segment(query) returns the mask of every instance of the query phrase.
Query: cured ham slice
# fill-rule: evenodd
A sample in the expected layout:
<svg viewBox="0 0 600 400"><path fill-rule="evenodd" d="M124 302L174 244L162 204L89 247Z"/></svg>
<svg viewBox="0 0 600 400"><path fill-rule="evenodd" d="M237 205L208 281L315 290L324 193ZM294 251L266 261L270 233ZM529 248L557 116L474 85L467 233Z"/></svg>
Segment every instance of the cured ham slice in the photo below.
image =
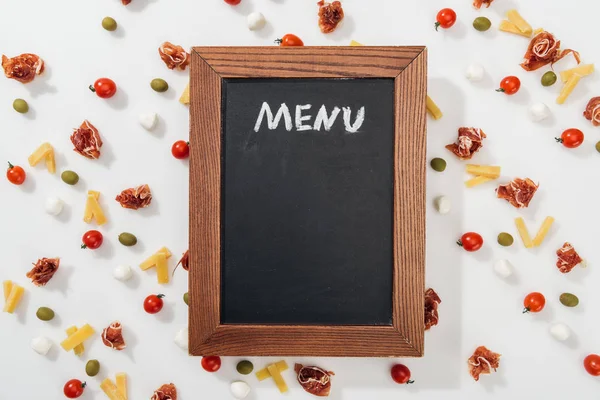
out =
<svg viewBox="0 0 600 400"><path fill-rule="evenodd" d="M527 178L524 179L517 178L505 185L500 185L497 190L497 197L506 200L516 208L527 208L539 186L534 183L531 179Z"/></svg>
<svg viewBox="0 0 600 400"><path fill-rule="evenodd" d="M483 147L483 141L486 137L485 133L480 129L476 128L462 127L458 129L457 142L444 146L462 160L468 160L472 158L473 154Z"/></svg>
<svg viewBox="0 0 600 400"><path fill-rule="evenodd" d="M561 248L556 251L558 258L556 265L561 273L568 273L574 268L578 265L584 263L584 261L578 254L570 243L565 242Z"/></svg>
<svg viewBox="0 0 600 400"><path fill-rule="evenodd" d="M479 346L468 360L469 372L476 382L478 381L481 374L489 374L493 371L495 372L499 366L499 360L501 355L493 352L488 349L484 346Z"/></svg>
<svg viewBox="0 0 600 400"><path fill-rule="evenodd" d="M524 56L524 60L520 65L527 71L534 71L546 65L555 63L570 53L572 53L579 65L580 61L579 53L570 49L560 50L560 41L556 39L554 35L545 31L543 31L532 38L528 48Z"/></svg>

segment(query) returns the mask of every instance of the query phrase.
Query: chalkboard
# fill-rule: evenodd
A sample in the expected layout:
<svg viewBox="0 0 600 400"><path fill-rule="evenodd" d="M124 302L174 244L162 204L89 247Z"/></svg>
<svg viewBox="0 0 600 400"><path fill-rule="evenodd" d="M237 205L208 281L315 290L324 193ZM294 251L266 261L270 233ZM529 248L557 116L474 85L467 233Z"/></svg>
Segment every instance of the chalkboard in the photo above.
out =
<svg viewBox="0 0 600 400"><path fill-rule="evenodd" d="M222 303L221 318L223 323L390 325L392 321L394 118L394 79L226 79L222 87L223 142L222 227ZM280 109L282 116L277 125L269 120L269 112L275 118ZM303 118L301 125L297 123L299 116Z"/></svg>

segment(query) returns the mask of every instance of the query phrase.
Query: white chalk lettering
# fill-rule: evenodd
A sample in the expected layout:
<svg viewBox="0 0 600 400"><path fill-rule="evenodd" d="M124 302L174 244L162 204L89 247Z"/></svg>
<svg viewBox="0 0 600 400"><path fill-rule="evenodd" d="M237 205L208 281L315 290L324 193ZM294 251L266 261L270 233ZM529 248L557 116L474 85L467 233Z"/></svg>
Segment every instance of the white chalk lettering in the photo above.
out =
<svg viewBox="0 0 600 400"><path fill-rule="evenodd" d="M351 133L355 133L359 130L362 125L364 121L365 115L365 110L364 106L359 109L354 124L350 125L351 109L348 107L343 107L343 116L345 128L347 132Z"/></svg>
<svg viewBox="0 0 600 400"><path fill-rule="evenodd" d="M292 121L290 112L286 104L282 103L277 113L274 118L270 107L267 102L263 102L259 115L254 128L255 133L259 131L262 124L262 121L266 113L268 128L272 130L276 129L283 115L285 123L286 129L290 132L292 129Z"/></svg>
<svg viewBox="0 0 600 400"><path fill-rule="evenodd" d="M296 107L295 120L296 130L299 131L304 131L311 130L313 126L309 125L304 125L303 122L311 119L310 115L303 116L302 113L303 110L308 110L312 107L309 103L305 105L297 105Z"/></svg>
<svg viewBox="0 0 600 400"><path fill-rule="evenodd" d="M323 125L326 131L330 131L340 111L340 107L334 107L333 112L332 110L331 116L328 116L327 111L325 105L322 105L316 117L313 129L317 131L321 131L320 130Z"/></svg>

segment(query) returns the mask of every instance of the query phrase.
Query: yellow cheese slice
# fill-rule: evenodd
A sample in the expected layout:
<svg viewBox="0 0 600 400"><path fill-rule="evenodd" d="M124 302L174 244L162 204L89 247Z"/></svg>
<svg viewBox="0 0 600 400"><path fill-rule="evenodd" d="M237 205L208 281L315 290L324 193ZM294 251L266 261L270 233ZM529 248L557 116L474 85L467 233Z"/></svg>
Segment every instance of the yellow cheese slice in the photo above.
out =
<svg viewBox="0 0 600 400"><path fill-rule="evenodd" d="M166 247L162 247L161 249L151 256L145 260L139 265L142 270L146 270L153 267L157 265L158 259L157 261L157 256L160 254L164 255L167 259L171 257L171 252Z"/></svg>
<svg viewBox="0 0 600 400"><path fill-rule="evenodd" d="M480 165L468 164L466 168L466 172L473 175L486 177L490 178L495 179L499 177L501 172L501 166L490 166Z"/></svg>
<svg viewBox="0 0 600 400"><path fill-rule="evenodd" d="M350 46L363 46L362 44L356 41L352 40L351 39Z"/></svg>
<svg viewBox="0 0 600 400"><path fill-rule="evenodd" d="M280 392L280 393L284 393L288 391L288 389L287 385L282 376L279 370L275 364L270 364L267 368L269 372L274 380Z"/></svg>
<svg viewBox="0 0 600 400"><path fill-rule="evenodd" d="M49 153L53 152L53 149L50 143L44 143L38 147L28 158L29 165L33 167L43 160L47 159L46 158Z"/></svg>
<svg viewBox="0 0 600 400"><path fill-rule="evenodd" d="M557 104L563 104L573 91L579 82L582 76L578 74L575 73L565 84L561 90L560 94L556 100Z"/></svg>
<svg viewBox="0 0 600 400"><path fill-rule="evenodd" d="M110 400L127 400L127 398L122 395L119 391L116 385L108 378L106 378L101 382L100 387Z"/></svg>
<svg viewBox="0 0 600 400"><path fill-rule="evenodd" d="M533 35L536 36L540 33L544 31L544 29L542 28L538 28L533 31Z"/></svg>
<svg viewBox="0 0 600 400"><path fill-rule="evenodd" d="M88 193L84 216L83 220L87 223L91 223L92 219L95 219L98 225L102 225L106 223L107 219L98 201L100 196L100 192L93 191L89 190Z"/></svg>
<svg viewBox="0 0 600 400"><path fill-rule="evenodd" d="M64 350L69 351L73 350L77 345L81 344L95 333L94 329L88 324L86 324L75 332L68 336L61 344Z"/></svg>
<svg viewBox="0 0 600 400"><path fill-rule="evenodd" d="M10 293L13 286L13 282L9 280L7 280L3 282L3 286L4 298L5 302L7 301Z"/></svg>
<svg viewBox="0 0 600 400"><path fill-rule="evenodd" d="M582 76L586 76L592 74L594 71L594 64L584 64L586 65L581 65L577 67L560 72L560 75L562 82L566 83L572 78L575 73Z"/></svg>
<svg viewBox="0 0 600 400"><path fill-rule="evenodd" d="M56 168L55 155L53 149L52 151L48 153L45 159L45 161L46 167L49 173L53 174L56 172Z"/></svg>
<svg viewBox="0 0 600 400"><path fill-rule="evenodd" d="M167 257L164 253L156 254L156 261L157 279L159 284L167 284L169 281L169 277Z"/></svg>
<svg viewBox="0 0 600 400"><path fill-rule="evenodd" d="M119 392L124 399L127 400L127 375L124 373L117 373L115 377L116 379L116 386Z"/></svg>
<svg viewBox="0 0 600 400"><path fill-rule="evenodd" d="M21 300L24 293L24 288L16 284L12 284L11 290L10 290L8 298L6 300L5 305L3 311L9 313L13 313Z"/></svg>
<svg viewBox="0 0 600 400"><path fill-rule="evenodd" d="M482 184L493 180L494 178L487 177L483 176L477 176L465 182L465 185L467 188L471 188Z"/></svg>
<svg viewBox="0 0 600 400"><path fill-rule="evenodd" d="M533 35L532 34L531 32L527 33L523 32L513 23L509 21L504 20L500 22L499 29L501 31L502 31L519 35L529 38Z"/></svg>
<svg viewBox="0 0 600 400"><path fill-rule="evenodd" d="M525 247L529 248L533 247L533 244L526 226L524 221L522 217L520 217L515 219L515 223L518 231Z"/></svg>
<svg viewBox="0 0 600 400"><path fill-rule="evenodd" d="M84 353L85 349L83 343L78 344L80 345L75 346L75 348L73 350L76 356L77 354L78 356ZM76 326L72 326L68 328L67 327L66 332L67 336L69 336L73 334L78 330Z"/></svg>
<svg viewBox="0 0 600 400"><path fill-rule="evenodd" d="M428 96L426 98L426 108L429 114L434 120L438 120L442 118L443 114L435 102Z"/></svg>
<svg viewBox="0 0 600 400"><path fill-rule="evenodd" d="M270 377L271 377L271 373L269 372L268 368L263 368L265 369L260 370L255 373L256 376L259 381L262 381ZM282 372L288 369L288 366L285 360L281 360L283 361L279 361L274 364L280 372Z"/></svg>
<svg viewBox="0 0 600 400"><path fill-rule="evenodd" d="M189 83L188 83L181 96L179 100L180 103L185 105L189 105L190 103L190 90Z"/></svg>
<svg viewBox="0 0 600 400"><path fill-rule="evenodd" d="M512 9L507 12L507 16L508 20L512 23L523 33L530 34L532 33L532 29L531 25L524 20L516 10Z"/></svg>
<svg viewBox="0 0 600 400"><path fill-rule="evenodd" d="M546 217L542 225L533 240L533 246L537 247L541 245L549 231L554 222L554 218L550 216L549 216L547 217Z"/></svg>

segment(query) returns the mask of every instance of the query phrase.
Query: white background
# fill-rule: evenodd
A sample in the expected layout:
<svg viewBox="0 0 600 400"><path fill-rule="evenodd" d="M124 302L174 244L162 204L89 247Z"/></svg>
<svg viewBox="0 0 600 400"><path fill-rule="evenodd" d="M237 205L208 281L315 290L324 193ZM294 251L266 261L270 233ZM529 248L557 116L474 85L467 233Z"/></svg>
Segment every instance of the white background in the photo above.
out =
<svg viewBox="0 0 600 400"><path fill-rule="evenodd" d="M46 62L46 73L28 86L0 77L0 159L25 166L29 178L21 188L0 179L0 216L1 280L11 279L26 287L27 293L16 315L0 314L0 399L62 399L62 385L70 378L85 379L84 362L95 357L103 366L99 377L89 379L85 399L105 399L98 386L102 378L124 370L129 376L131 399L145 399L162 383L175 382L182 400L229 398L229 382L241 378L235 371L236 358L224 358L221 371L212 375L201 370L199 358L191 358L173 343L174 334L187 323L187 308L181 299L187 285L187 273L179 269L169 286L157 286L155 272L136 269L140 262L163 245L174 252L170 267L187 248L188 192L188 164L170 157L171 143L188 137L188 109L177 102L188 74L167 70L156 50L165 39L188 48L195 45L271 45L273 39L289 32L297 33L307 45L347 45L352 38L367 45L427 45L429 49L429 92L445 113L442 121L429 120L428 157L442 156L449 161L446 173L428 172L428 199L427 284L441 294L440 324L426 334L426 356L421 359L286 359L316 364L334 371L332 399L454 399L595 398L600 382L585 373L581 363L586 354L600 352L596 306L600 304L596 266L598 226L596 194L600 156L594 149L600 131L580 116L589 98L597 93L598 77L585 78L564 106L554 104L560 85L545 89L538 83L542 71L527 73L518 66L529 40L496 31L506 9L518 6L515 0L497 0L489 10L475 11L468 0L428 1L343 1L347 19L341 29L330 35L321 34L317 26L317 1L245 0L235 9L218 0L135 0L126 8L117 0L2 1L0 16L0 52L12 56L25 52L38 53ZM464 164L442 147L455 140L458 126L480 126L488 135L483 150L472 159L477 163L502 165L503 182L518 176L531 178L542 184L529 209L520 212L494 196L495 183L465 190ZM600 1L532 0L518 4L519 10L533 25L555 33L564 46L580 50L584 62L599 62L595 29ZM128 349L115 353L103 345L98 334L86 343L86 354L80 359L58 347L67 326L88 322L99 332L113 320L122 321ZM82 222L86 190L98 190L110 222L99 229L106 235L103 247L96 252L79 250L81 234L93 227ZM73 152L68 135L86 118L98 128L104 141L101 160L88 160ZM502 354L500 370L476 383L468 376L466 360L480 344ZM548 214L558 221L541 248L525 250L517 236L512 219L522 215L534 233ZM150 208L136 212L123 209L112 199L124 188L149 183L155 198ZM61 268L46 288L36 288L24 276L38 258L61 256ZM571 241L590 266L562 276L555 266L555 251L565 241ZM27 167L27 156L45 140L56 148L58 173L53 177L41 167ZM107 101L98 98L86 89L96 78L109 76L119 84L119 94ZM584 130L587 139L580 148L570 151L555 143L553 138L570 126ZM487 241L482 251L470 255L453 244L462 232L479 231ZM540 315L521 315L522 298L532 290L545 293L548 305ZM434 32L433 23L438 9L452 5L460 20L450 31ZM414 386L396 386L389 377L389 367L399 360L413 371ZM165 309L157 317L143 313L142 300L155 291L167 294ZM542 125L528 120L527 107L533 100L547 103L554 117ZM512 98L493 92L502 76L516 74L524 87ZM281 399L271 380L259 383L249 375L253 399ZM554 341L547 332L552 321L563 321L574 330L574 339L564 344ZM518 269L513 280L503 281L492 273L493 261L507 257ZM156 132L148 133L137 124L139 112L158 111L161 120ZM473 85L463 77L467 64L477 61L486 66L485 81ZM29 341L40 334L51 338L55 346L46 358L31 351ZM57 219L44 213L44 200L54 194L67 202L66 210ZM247 30L245 16L254 10L263 12L269 22L264 30L254 33ZM120 263L135 266L134 280L125 284L112 279L112 269ZM433 211L431 199L446 193L454 203L451 214L442 216ZM566 309L557 300L562 291L577 293L582 303L577 309ZM487 33L475 32L470 22L480 14L489 17L495 26ZM122 230L136 233L141 243L126 249L115 239ZM82 181L75 187L66 186L58 177L63 169L78 171ZM283 375L292 389L284 398L308 398L289 371ZM157 94L149 88L150 79L162 76L172 86L167 93ZM514 234L517 243L507 250L497 245L495 238L502 230ZM36 319L35 312L39 306L52 307L58 316L49 324ZM16 114L10 105L15 98L26 98L32 110L26 115ZM120 23L114 34L103 30L99 22L108 14ZM555 66L559 71L574 64L570 57ZM277 359L252 359L257 368Z"/></svg>

